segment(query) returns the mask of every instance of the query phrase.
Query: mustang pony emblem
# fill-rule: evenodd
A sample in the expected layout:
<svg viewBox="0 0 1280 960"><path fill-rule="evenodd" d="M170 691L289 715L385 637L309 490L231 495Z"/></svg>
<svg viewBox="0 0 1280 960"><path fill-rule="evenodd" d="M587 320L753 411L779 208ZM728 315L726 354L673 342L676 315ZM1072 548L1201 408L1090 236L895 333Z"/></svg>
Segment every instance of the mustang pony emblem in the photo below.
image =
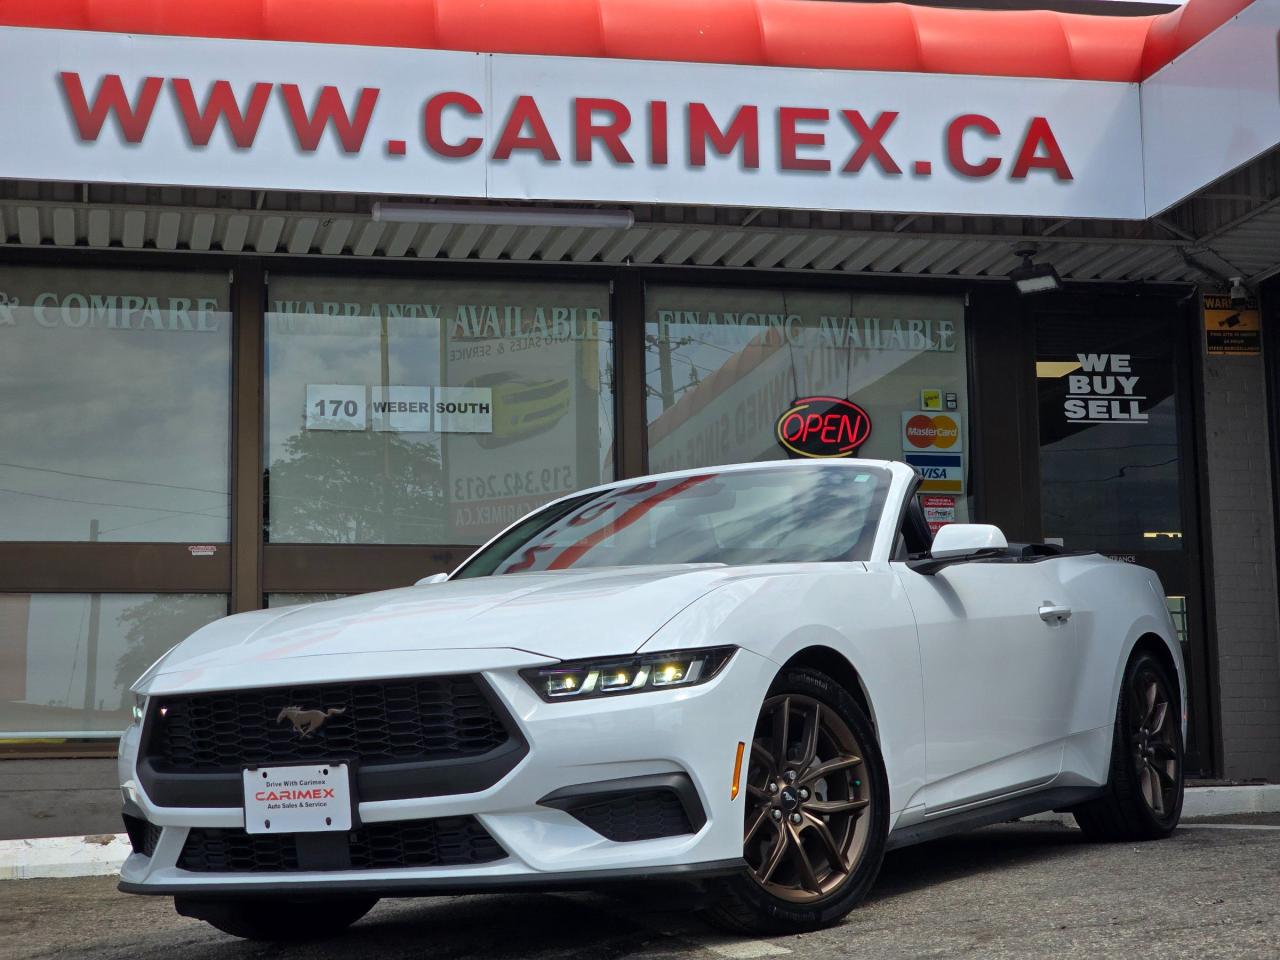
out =
<svg viewBox="0 0 1280 960"><path fill-rule="evenodd" d="M298 706L285 706L280 712L276 719L277 724L287 719L292 725L296 733L303 739L310 737L314 732L324 725L328 718L346 713L346 708L330 708L326 710L304 710Z"/></svg>

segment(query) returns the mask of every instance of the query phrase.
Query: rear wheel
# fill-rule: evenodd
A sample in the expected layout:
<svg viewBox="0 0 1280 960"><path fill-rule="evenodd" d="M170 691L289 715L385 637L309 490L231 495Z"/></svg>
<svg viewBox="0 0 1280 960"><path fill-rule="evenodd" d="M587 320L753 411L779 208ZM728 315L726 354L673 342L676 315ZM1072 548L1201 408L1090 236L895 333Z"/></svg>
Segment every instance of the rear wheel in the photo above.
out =
<svg viewBox="0 0 1280 960"><path fill-rule="evenodd" d="M354 898L331 898L307 900L289 900L274 898L238 899L204 899L180 897L175 899L175 908L179 914L204 921L225 933L248 940L285 942L321 939L336 936L368 913L378 901L376 897Z"/></svg>
<svg viewBox="0 0 1280 960"><path fill-rule="evenodd" d="M826 675L811 669L795 669L779 675L763 704L752 745L745 783L744 856L749 870L723 882L710 917L721 925L742 932L792 932L818 928L838 921L866 895L880 870L888 827L888 792L883 763L870 720L846 690Z"/></svg>
<svg viewBox="0 0 1280 960"><path fill-rule="evenodd" d="M1073 809L1074 818L1088 838L1103 841L1126 841L1160 839L1171 835L1180 818L1183 800L1183 745L1177 689L1163 664L1149 653L1140 653L1129 662L1122 684L1115 721L1109 780L1104 796Z"/></svg>

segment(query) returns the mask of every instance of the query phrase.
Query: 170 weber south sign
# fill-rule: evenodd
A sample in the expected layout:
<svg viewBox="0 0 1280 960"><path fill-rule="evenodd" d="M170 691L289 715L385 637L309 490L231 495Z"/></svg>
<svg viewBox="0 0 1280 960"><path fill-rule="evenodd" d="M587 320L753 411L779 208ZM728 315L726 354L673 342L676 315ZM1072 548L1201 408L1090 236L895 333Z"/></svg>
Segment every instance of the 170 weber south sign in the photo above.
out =
<svg viewBox="0 0 1280 960"><path fill-rule="evenodd" d="M13 178L313 190L444 197L680 203L846 210L1133 218L1143 217L1138 87L1128 84L1017 78L810 70L142 36L15 28L0 30L0 176Z"/></svg>

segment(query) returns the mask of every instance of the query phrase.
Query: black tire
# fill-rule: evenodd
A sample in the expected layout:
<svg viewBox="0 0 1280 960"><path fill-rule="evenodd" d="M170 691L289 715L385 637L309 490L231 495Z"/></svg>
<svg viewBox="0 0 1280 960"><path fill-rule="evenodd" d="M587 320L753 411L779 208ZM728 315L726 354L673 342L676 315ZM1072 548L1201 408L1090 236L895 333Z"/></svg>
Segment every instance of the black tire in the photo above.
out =
<svg viewBox="0 0 1280 960"><path fill-rule="evenodd" d="M203 899L180 897L175 899L175 908L180 915L202 920L223 932L244 939L258 941L293 942L331 938L340 934L370 911L379 899L375 897L296 900L270 897L260 898Z"/></svg>
<svg viewBox="0 0 1280 960"><path fill-rule="evenodd" d="M1148 652L1134 654L1126 668L1117 705L1108 783L1104 795L1072 809L1073 816L1088 839L1103 842L1147 841L1169 837L1179 822L1183 801L1183 746L1181 726L1181 707L1177 688L1164 665ZM1157 704L1143 716L1145 706L1137 690L1151 684L1155 684ZM1157 713L1159 722L1151 722Z"/></svg>
<svg viewBox="0 0 1280 960"><path fill-rule="evenodd" d="M826 819L830 828L835 817L852 818L839 826L852 847L855 832L859 850L841 881L828 863L819 865L827 874L826 881L838 884L826 892L810 892L798 887L796 893L814 898L806 902L793 902L769 891L752 868L718 882L711 890L713 901L707 911L708 919L718 926L738 933L757 934L797 933L821 928L838 922L864 898L876 880L882 863L888 830L888 784L874 728L862 708L840 684L817 670L805 668L784 670L772 684L761 713L754 746L759 745L769 706L780 697L792 697L806 704L815 701L840 719L855 739L862 761L842 773L834 772L814 783L812 797L816 803L868 803L856 814L836 814ZM758 815L769 801L758 787L744 790L744 836L752 838L746 819ZM743 782L752 783L755 750ZM808 769L816 771L820 765L815 757ZM744 843L745 853L752 853L751 845ZM817 880L810 865L807 876ZM767 787L770 778L766 775L761 782ZM782 831L775 826L781 846ZM798 856L805 857L803 841ZM814 715L820 719L824 716L819 709ZM807 820L800 830L810 827Z"/></svg>

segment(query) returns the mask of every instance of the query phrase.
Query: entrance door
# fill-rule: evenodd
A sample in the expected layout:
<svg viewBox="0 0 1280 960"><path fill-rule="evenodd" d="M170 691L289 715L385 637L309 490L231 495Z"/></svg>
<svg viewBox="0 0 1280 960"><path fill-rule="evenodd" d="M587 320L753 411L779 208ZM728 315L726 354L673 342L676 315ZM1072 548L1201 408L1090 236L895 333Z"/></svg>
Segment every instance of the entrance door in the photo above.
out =
<svg viewBox="0 0 1280 960"><path fill-rule="evenodd" d="M1199 536L1196 450L1191 413L1191 332L1187 313L1172 298L1073 298L1066 308L1033 306L1039 414L1040 495L1043 537L1071 549L1095 549L1116 559L1149 567L1159 573L1179 634L1189 675L1190 723L1187 748L1187 770L1206 772L1212 768L1207 710L1206 621Z"/></svg>

